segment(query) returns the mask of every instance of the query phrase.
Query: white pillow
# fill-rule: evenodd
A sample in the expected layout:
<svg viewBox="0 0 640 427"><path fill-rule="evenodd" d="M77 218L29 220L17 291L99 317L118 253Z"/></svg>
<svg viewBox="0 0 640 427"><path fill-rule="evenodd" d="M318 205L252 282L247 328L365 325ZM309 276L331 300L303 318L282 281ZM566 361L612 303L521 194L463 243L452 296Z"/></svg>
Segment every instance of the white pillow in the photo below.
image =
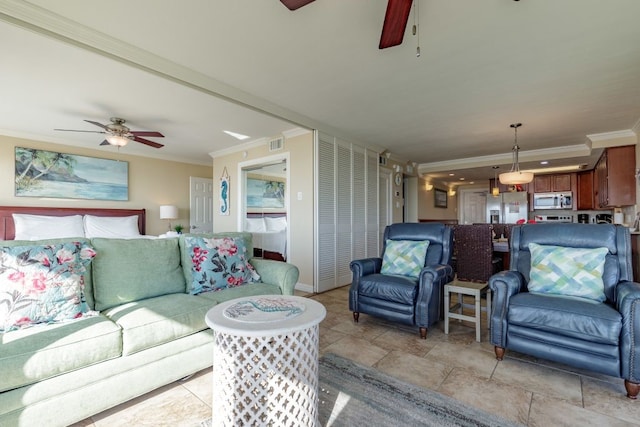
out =
<svg viewBox="0 0 640 427"><path fill-rule="evenodd" d="M245 226L245 230L243 231L252 232L265 232L266 230L266 224L265 226L264 218L260 217L261 218L246 218Z"/></svg>
<svg viewBox="0 0 640 427"><path fill-rule="evenodd" d="M85 234L87 238L101 237L106 238L133 238L140 237L138 226L138 215L123 217L105 217L89 215L85 215L84 220L84 226Z"/></svg>
<svg viewBox="0 0 640 427"><path fill-rule="evenodd" d="M63 238L85 237L82 219L82 215L62 216L52 216L21 214L12 214L15 227L15 240L37 240Z"/></svg>
<svg viewBox="0 0 640 427"><path fill-rule="evenodd" d="M278 231L285 230L287 226L287 224L286 217L277 217L273 218L269 217L265 217L266 227L267 231Z"/></svg>

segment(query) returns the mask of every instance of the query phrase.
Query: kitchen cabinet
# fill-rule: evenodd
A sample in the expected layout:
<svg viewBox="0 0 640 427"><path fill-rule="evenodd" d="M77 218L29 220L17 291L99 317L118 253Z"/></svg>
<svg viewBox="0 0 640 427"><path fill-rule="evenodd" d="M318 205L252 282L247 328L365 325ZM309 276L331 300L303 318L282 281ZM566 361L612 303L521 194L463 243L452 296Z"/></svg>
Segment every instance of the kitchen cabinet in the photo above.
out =
<svg viewBox="0 0 640 427"><path fill-rule="evenodd" d="M568 173L564 174L556 174L538 175L534 176L533 186L534 188L534 193L542 193L551 192L568 191L572 191L572 174Z"/></svg>
<svg viewBox="0 0 640 427"><path fill-rule="evenodd" d="M635 205L636 201L635 164L635 145L627 145L629 146L614 147L606 148L598 161L594 170L594 175L595 197L596 208L608 208Z"/></svg>
<svg viewBox="0 0 640 427"><path fill-rule="evenodd" d="M577 183L576 206L577 210L591 210L595 209L594 192L595 192L594 185L594 173L593 169L588 171L577 173Z"/></svg>

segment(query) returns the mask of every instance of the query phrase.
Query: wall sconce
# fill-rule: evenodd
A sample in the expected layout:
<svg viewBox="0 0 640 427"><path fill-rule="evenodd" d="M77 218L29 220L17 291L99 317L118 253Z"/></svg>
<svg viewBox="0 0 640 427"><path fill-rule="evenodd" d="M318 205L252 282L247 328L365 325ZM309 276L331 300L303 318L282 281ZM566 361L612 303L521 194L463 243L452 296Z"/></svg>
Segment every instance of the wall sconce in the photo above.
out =
<svg viewBox="0 0 640 427"><path fill-rule="evenodd" d="M426 182L425 185L425 190L427 191L431 191L433 188L434 187L433 184Z"/></svg>
<svg viewBox="0 0 640 427"><path fill-rule="evenodd" d="M395 172L399 173L402 172L403 172L403 167L399 165L395 165L394 168Z"/></svg>
<svg viewBox="0 0 640 427"><path fill-rule="evenodd" d="M456 195L456 190L454 189L449 189L448 193L450 197L451 196L452 197Z"/></svg>
<svg viewBox="0 0 640 427"><path fill-rule="evenodd" d="M494 185L491 191L492 196L496 197L499 196L498 180L497 175L497 169L499 169L499 166L495 166L491 167L494 169Z"/></svg>
<svg viewBox="0 0 640 427"><path fill-rule="evenodd" d="M168 223L168 230L172 231L170 219L177 219L178 217L178 209L176 206L172 205L161 205L160 208L160 219L164 219L169 220Z"/></svg>

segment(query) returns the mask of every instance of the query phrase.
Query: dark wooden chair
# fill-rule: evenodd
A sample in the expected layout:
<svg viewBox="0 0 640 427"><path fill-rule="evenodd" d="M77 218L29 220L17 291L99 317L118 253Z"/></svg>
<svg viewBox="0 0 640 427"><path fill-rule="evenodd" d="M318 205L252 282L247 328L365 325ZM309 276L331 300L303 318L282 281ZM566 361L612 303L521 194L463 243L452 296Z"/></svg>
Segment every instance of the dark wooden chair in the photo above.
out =
<svg viewBox="0 0 640 427"><path fill-rule="evenodd" d="M456 276L458 280L466 281L483 282L488 281L489 277L503 268L501 258L494 256L492 236L492 226L489 224L473 224L471 225L457 225L453 227L454 238L453 253L456 258L455 266Z"/></svg>

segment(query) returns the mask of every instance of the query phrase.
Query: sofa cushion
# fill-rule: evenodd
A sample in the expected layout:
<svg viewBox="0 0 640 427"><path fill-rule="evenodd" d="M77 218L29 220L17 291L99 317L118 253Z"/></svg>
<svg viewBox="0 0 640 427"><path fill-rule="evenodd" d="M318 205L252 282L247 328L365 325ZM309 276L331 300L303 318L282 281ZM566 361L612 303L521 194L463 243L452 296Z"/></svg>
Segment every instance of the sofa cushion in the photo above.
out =
<svg viewBox="0 0 640 427"><path fill-rule="evenodd" d="M189 236L184 238L185 249L189 256L189 265L191 274L188 289L191 294L197 294L210 291L216 291L258 281L260 277L248 261L247 250L243 238L223 237L208 238L204 237Z"/></svg>
<svg viewBox="0 0 640 427"><path fill-rule="evenodd" d="M400 303L400 304L413 306L416 298L417 286L417 279L406 276L393 275L371 274L361 278L358 290L358 295L367 297Z"/></svg>
<svg viewBox="0 0 640 427"><path fill-rule="evenodd" d="M255 283L250 286L242 286L226 289L222 292L207 292L197 295L197 297L209 300L212 303L218 303L237 298L259 295L277 295L282 294L282 289L277 285L262 283Z"/></svg>
<svg viewBox="0 0 640 427"><path fill-rule="evenodd" d="M0 332L34 325L40 323L53 323L82 317L91 314L84 297L84 279L87 267L95 255L95 251L87 243L77 242L67 242L63 243L22 246L0 246Z"/></svg>
<svg viewBox="0 0 640 427"><path fill-rule="evenodd" d="M71 322L38 326L4 333L0 345L0 392L30 384L67 372L75 370L110 359L121 356L121 329L102 315Z"/></svg>
<svg viewBox="0 0 640 427"><path fill-rule="evenodd" d="M98 254L94 260L93 269L93 279L95 303L95 310L104 310L121 304L173 293L184 293L185 283L180 262L180 252L177 238L161 239L117 239L95 238L91 241Z"/></svg>
<svg viewBox="0 0 640 427"><path fill-rule="evenodd" d="M422 241L402 240L387 240L384 251L381 272L383 274L388 274L399 275L417 278L425 264L426 253L430 242L427 240Z"/></svg>
<svg viewBox="0 0 640 427"><path fill-rule="evenodd" d="M617 346L622 326L621 314L615 309L606 303L595 303L582 299L569 298L553 295L542 295L523 292L510 298L508 313L508 320L510 324L521 326L587 341L613 345Z"/></svg>
<svg viewBox="0 0 640 427"><path fill-rule="evenodd" d="M205 316L208 310L216 304L211 301L193 295L181 294L172 294L128 303L104 311L103 314L117 324L122 329L123 355L129 355L206 329Z"/></svg>
<svg viewBox="0 0 640 427"><path fill-rule="evenodd" d="M532 292L561 295L575 297L584 298L601 302L605 300L604 283L602 278L605 264L605 258L608 252L608 248L574 248L530 243L529 247L531 254L530 280L528 284L528 290Z"/></svg>

